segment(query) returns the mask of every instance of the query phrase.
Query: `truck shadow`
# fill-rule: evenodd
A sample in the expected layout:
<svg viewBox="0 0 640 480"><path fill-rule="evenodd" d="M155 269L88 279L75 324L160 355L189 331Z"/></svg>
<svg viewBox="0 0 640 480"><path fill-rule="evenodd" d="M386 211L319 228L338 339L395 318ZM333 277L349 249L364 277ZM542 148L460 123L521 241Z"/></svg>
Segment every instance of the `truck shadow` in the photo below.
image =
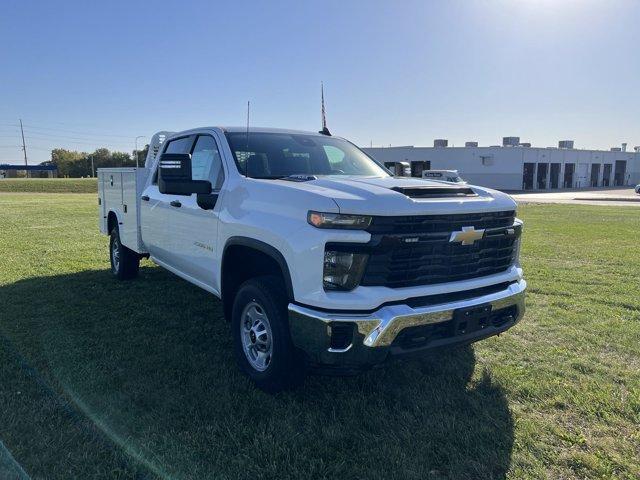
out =
<svg viewBox="0 0 640 480"><path fill-rule="evenodd" d="M502 387L492 380L490 371L475 372L475 353L469 346L439 357L401 362L354 377L310 377L299 390L270 396L256 390L235 368L228 324L223 320L220 303L212 296L158 268L143 267L138 281L117 282L104 270L22 280L0 288L0 332L27 367L105 437L108 448L122 450L152 478L299 478L345 477L370 478L504 478L510 466L514 425ZM61 449L83 461L82 446L56 435L49 447ZM33 421L29 434L47 436L47 424ZM22 465L35 476L47 476L44 465ZM3 432L8 448L18 432ZM20 446L13 456L21 458ZM25 418L22 427L32 420Z"/></svg>

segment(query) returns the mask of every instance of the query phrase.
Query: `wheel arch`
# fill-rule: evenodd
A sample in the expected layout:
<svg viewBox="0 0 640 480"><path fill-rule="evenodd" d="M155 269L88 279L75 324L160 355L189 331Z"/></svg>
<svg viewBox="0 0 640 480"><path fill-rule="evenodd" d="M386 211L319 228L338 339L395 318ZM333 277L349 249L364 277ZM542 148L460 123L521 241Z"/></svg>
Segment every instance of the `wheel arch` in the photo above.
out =
<svg viewBox="0 0 640 480"><path fill-rule="evenodd" d="M276 248L260 240L249 237L236 236L228 238L223 250L221 264L221 297L223 302L224 314L227 319L231 319L231 310L235 293L241 283L252 276L270 273L277 273L282 277L287 297L291 302L294 298L293 285L289 268L285 258ZM241 256L245 261L242 269L232 269L230 264L233 260ZM264 269L272 269L267 271Z"/></svg>
<svg viewBox="0 0 640 480"><path fill-rule="evenodd" d="M115 227L122 224L122 220L118 212L117 211L112 209L108 212L107 219L107 234L111 234L112 229Z"/></svg>

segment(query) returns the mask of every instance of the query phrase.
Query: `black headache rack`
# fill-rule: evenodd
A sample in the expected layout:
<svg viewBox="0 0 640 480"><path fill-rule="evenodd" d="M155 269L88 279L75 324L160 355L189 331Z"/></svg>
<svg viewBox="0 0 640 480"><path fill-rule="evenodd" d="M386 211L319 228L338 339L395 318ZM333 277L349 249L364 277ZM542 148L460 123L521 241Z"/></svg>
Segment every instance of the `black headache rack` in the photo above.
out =
<svg viewBox="0 0 640 480"><path fill-rule="evenodd" d="M393 187L392 190L402 194L410 198L438 198L461 197L465 197L478 196L470 187L450 186L438 186L436 187Z"/></svg>

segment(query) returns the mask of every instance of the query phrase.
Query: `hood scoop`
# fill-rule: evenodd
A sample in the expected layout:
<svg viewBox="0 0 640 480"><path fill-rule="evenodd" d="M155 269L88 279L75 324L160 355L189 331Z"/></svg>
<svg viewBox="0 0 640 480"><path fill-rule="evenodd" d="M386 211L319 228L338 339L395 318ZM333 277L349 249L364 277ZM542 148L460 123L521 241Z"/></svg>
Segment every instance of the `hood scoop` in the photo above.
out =
<svg viewBox="0 0 640 480"><path fill-rule="evenodd" d="M425 198L440 198L463 197L477 196L477 194L470 188L466 186L432 186L428 187L393 187L392 190L402 194L410 198L416 198L420 199Z"/></svg>

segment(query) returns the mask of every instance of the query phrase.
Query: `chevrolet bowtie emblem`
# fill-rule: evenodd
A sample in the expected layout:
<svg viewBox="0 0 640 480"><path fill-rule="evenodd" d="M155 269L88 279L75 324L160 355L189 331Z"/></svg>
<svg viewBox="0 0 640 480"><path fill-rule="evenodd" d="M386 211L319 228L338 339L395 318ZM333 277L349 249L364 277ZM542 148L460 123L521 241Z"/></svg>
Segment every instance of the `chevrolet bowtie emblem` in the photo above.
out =
<svg viewBox="0 0 640 480"><path fill-rule="evenodd" d="M450 237L449 242L459 242L463 245L472 245L475 241L483 238L485 230L483 229L476 230L473 226L468 227L462 227L461 231L452 232Z"/></svg>

